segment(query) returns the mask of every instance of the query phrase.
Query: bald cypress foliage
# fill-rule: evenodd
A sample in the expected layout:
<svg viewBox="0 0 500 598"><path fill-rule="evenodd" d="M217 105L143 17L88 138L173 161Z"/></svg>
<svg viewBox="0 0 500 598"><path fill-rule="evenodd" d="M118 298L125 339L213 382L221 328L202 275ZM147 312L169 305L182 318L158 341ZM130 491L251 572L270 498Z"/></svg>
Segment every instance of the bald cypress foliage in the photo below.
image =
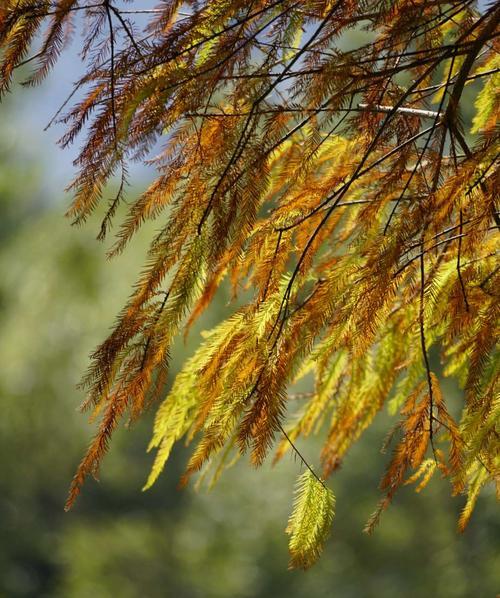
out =
<svg viewBox="0 0 500 598"><path fill-rule="evenodd" d="M241 454L257 467L273 452L276 461L291 449L304 466L289 526L291 565L308 568L319 555L333 517L333 495L324 484L384 406L398 419L389 440L394 452L380 486L384 496L366 527L371 532L401 485L414 483L418 492L438 473L449 480L452 493L466 495L458 527L465 528L482 487L499 480L498 227L499 4L490 2L481 12L474 1L237 0L193 1L165 0L153 9L144 3L82 2L78 0L6 0L0 8L0 93L5 95L19 66L32 69L25 84L37 84L47 76L70 39L78 37L86 70L56 117L67 127L60 144L84 143L77 159L69 217L80 225L105 201L105 186L115 176L122 182L108 206L97 236L104 240L127 191L127 165L148 159L158 141L161 147L154 160L159 175L139 197L127 197L127 212L111 242L110 257L122 252L144 221L156 221L158 228L144 268L110 335L95 351L83 385L89 394L84 406L98 422L96 434L75 475L66 506L74 502L87 475L96 475L114 430L123 418L135 420L152 401L160 400L151 446L157 452L147 488L158 478L176 441L195 443L182 482L200 472L214 481ZM236 299L243 288L250 291L206 337L163 397L172 342L198 318L227 280ZM452 414L429 355L439 351L444 375L454 377L464 390L460 415ZM304 457L295 444L313 432L324 438L316 467ZM290 386L307 374L314 374L314 390L291 401Z"/></svg>

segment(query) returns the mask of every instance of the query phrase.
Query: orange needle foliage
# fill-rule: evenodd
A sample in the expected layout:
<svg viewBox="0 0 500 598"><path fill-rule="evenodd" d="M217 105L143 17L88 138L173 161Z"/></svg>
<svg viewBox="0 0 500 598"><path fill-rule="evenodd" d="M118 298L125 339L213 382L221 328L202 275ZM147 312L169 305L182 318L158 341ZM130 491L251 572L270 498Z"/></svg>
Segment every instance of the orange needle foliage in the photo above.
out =
<svg viewBox="0 0 500 598"><path fill-rule="evenodd" d="M69 216L82 224L101 202L110 177L121 175L121 185L102 222L99 238L104 238L126 191L128 162L145 160L158 139L163 144L155 160L159 176L129 207L109 254L120 253L144 221L159 219L161 229L151 244L147 264L109 337L95 351L84 383L89 395L84 407L100 418L99 428L73 480L67 505L71 507L87 475L95 474L118 422L127 414L134 420L165 388L171 342L209 306L221 282L229 280L236 294L243 286L253 291L250 299L213 330L186 364L158 409L151 447L158 449L147 487L159 476L174 443L183 438L197 442L182 481L212 465L215 479L240 454L249 453L252 464L260 465L278 441L277 460L291 448L308 467L300 480L289 528L292 566L309 567L318 556L332 521L334 498L323 482L341 463L346 453L386 403L401 419L393 433L394 454L380 486L385 496L367 526L371 530L401 484L419 481L419 491L437 470L451 482L452 492L468 495L459 528L465 527L482 486L499 479L498 290L497 238L500 221L498 211L499 3L491 3L481 12L473 1L380 0L266 0L164 1L155 9L141 3L83 2L76 0L6 0L0 9L0 91L8 91L15 69L26 64L35 67L27 83L38 83L46 76L76 29L83 32L81 59L88 68L58 116L69 127L61 142L64 148L83 135ZM445 375L455 377L464 389L464 405L458 420L451 415L428 356L433 347L440 351ZM324 431L321 478L295 447L297 439L319 430ZM290 403L288 387L309 371L315 374L314 392ZM476 106L473 119L464 119L464 95Z"/></svg>

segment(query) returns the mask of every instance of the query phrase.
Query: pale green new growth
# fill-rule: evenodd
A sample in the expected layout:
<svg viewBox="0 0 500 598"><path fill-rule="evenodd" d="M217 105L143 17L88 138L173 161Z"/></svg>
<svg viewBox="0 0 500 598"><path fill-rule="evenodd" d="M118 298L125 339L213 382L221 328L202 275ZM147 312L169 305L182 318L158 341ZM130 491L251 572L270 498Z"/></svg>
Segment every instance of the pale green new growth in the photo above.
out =
<svg viewBox="0 0 500 598"><path fill-rule="evenodd" d="M310 470L306 470L298 479L295 500L286 531L289 536L290 568L301 568L306 569L312 566L320 556L325 542L329 535L334 515L335 498L333 492L324 485Z"/></svg>
<svg viewBox="0 0 500 598"><path fill-rule="evenodd" d="M499 97L498 91L500 87L500 75L497 71L500 64L500 57L496 54L485 64L484 71L490 69L494 71L491 76L486 81L482 89L477 96L475 103L476 113L473 119L473 125L471 131L473 133L485 132L495 128Z"/></svg>

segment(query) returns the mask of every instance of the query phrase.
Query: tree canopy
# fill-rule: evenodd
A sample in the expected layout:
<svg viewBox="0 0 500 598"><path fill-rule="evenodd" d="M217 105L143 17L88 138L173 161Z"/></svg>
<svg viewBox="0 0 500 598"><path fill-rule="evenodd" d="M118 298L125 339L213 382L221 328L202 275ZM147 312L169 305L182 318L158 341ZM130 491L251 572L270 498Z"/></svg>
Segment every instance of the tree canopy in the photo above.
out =
<svg viewBox="0 0 500 598"><path fill-rule="evenodd" d="M325 480L341 465L344 455L385 405L399 417L386 442L395 447L381 486L383 497L366 527L372 530L402 484L416 483L420 491L436 472L449 479L453 493L467 495L458 527L465 528L482 487L499 479L498 293L497 236L500 223L498 210L498 2L479 9L475 2L276 0L183 2L166 0L156 8L134 8L134 3L7 0L0 9L0 93L8 91L17 67L35 66L25 84L37 84L46 77L76 30L82 30L81 58L87 69L55 118L68 127L60 142L64 148L83 136L69 216L81 224L107 199L107 183L117 175L121 183L106 212L97 238L104 240L122 202L129 206L108 254L119 254L147 219L160 222L143 271L111 334L96 350L83 384L89 395L83 407L101 422L74 479L66 506L71 507L87 475L94 475L121 418L136 419L165 389L171 343L210 305L220 285L230 282L235 303L226 320L210 332L176 378L158 410L150 448L158 451L146 488L154 484L177 440L197 442L181 482L198 472L211 483L243 453L257 466L273 451L276 461L291 449L303 464L289 526L291 565L307 568L316 560L331 526L335 499ZM140 197L126 197L129 162L148 160L158 168L158 176ZM316 431L324 435L318 472L297 446L298 440ZM464 389L464 403L457 409L448 403L440 387L439 375L453 376ZM297 379L313 374L314 392L297 395L291 388ZM442 366L437 368L432 352L440 351Z"/></svg>

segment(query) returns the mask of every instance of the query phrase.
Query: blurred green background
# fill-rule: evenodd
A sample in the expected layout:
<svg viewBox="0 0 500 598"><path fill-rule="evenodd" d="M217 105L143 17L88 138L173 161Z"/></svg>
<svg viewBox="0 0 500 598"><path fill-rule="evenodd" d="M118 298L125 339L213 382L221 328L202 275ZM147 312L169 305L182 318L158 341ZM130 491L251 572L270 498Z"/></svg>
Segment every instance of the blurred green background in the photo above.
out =
<svg viewBox="0 0 500 598"><path fill-rule="evenodd" d="M103 338L127 296L143 260L148 236L146 229L123 256L108 263L104 246L96 241L97 219L84 228L72 228L63 215L70 199L61 192L59 159L68 164L67 157L52 153L52 139L34 130L30 109L41 96L34 95L27 104L13 106L12 101L0 107L0 324L1 328L0 507L0 597L121 598L355 597L494 597L500 590L500 564L497 558L500 524L492 491L481 497L467 532L461 536L455 530L463 498L450 498L446 483L436 478L420 496L407 487L401 491L371 538L361 530L380 497L376 486L388 459L379 450L390 421L383 413L330 482L337 496L337 510L332 536L318 565L307 573L287 571L287 539L284 532L299 464L288 458L275 468L252 469L244 459L225 475L210 493L175 489L188 453L180 446L157 485L146 493L140 492L153 458L145 450L152 427L153 409L137 426L119 431L102 468L100 484L90 480L72 512L64 513L63 506L69 482L93 430L76 410L84 396L74 388L87 364L88 353ZM181 341L174 351L173 372L200 341L200 330L212 326L228 309L223 296L191 335L186 346ZM313 463L318 453L315 441L302 447ZM456 388L448 386L449 399L459 401Z"/></svg>

